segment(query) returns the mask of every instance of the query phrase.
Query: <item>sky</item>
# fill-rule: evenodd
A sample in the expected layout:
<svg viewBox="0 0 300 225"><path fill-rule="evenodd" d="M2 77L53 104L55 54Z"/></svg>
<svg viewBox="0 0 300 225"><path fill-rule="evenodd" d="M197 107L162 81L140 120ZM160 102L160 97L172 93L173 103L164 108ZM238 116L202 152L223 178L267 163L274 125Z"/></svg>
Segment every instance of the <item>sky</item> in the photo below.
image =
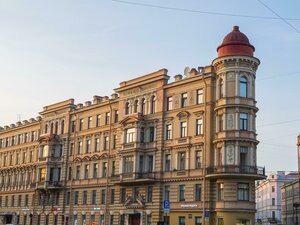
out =
<svg viewBox="0 0 300 225"><path fill-rule="evenodd" d="M111 95L120 82L167 67L170 77L183 73L185 66L194 67L209 65L217 56L216 48L220 45L225 35L231 31L234 25L239 25L241 32L246 34L256 49L254 56L262 60L257 72L256 87L257 105L259 109L257 116L257 130L259 143L257 165L266 167L266 171L297 170L297 137L300 133L300 70L299 66L300 38L300 2L296 0L285 1L279 0L228 0L224 1L216 0L184 0L130 0L126 1L106 0L47 0L43 1L33 0L0 0L0 126L8 125L15 122L37 116L43 106L74 97L77 104L92 99L93 95Z"/></svg>

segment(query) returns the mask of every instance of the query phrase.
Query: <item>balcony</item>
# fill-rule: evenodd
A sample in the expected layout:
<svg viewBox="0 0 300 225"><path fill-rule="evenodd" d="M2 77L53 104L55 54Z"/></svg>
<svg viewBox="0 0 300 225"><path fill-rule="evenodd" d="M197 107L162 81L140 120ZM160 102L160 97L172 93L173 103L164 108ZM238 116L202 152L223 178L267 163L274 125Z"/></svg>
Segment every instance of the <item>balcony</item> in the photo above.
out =
<svg viewBox="0 0 300 225"><path fill-rule="evenodd" d="M36 182L35 184L35 188L38 189L42 190L43 189L59 189L63 187L62 182L60 181L39 181L41 182Z"/></svg>
<svg viewBox="0 0 300 225"><path fill-rule="evenodd" d="M134 183L134 184L141 183L151 183L155 182L155 174L154 172L144 173L133 172L131 173L126 173L118 174L111 176L111 182L115 183L116 184L130 185Z"/></svg>
<svg viewBox="0 0 300 225"><path fill-rule="evenodd" d="M206 171L206 177L210 178L211 177L218 177L222 176L223 177L238 176L251 177L255 177L258 179L264 179L265 177L265 168L263 167L252 166L242 165L224 165L226 166L211 167L207 168Z"/></svg>

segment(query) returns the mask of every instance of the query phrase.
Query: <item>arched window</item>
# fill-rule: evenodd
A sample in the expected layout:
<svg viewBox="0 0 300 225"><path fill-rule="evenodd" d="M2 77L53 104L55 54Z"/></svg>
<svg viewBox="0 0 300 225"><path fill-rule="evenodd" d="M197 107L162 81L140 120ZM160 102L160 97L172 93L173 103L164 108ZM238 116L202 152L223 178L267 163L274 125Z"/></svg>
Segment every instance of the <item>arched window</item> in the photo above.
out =
<svg viewBox="0 0 300 225"><path fill-rule="evenodd" d="M241 77L239 81L240 93L240 97L247 97L247 78L243 76L244 77Z"/></svg>
<svg viewBox="0 0 300 225"><path fill-rule="evenodd" d="M138 100L135 100L134 103L134 111L133 109L134 113L137 113L138 107Z"/></svg>
<svg viewBox="0 0 300 225"><path fill-rule="evenodd" d="M141 101L141 113L144 114L145 114L145 111L146 101L144 97Z"/></svg>
<svg viewBox="0 0 300 225"><path fill-rule="evenodd" d="M50 134L53 134L54 128L54 124L52 123L51 122Z"/></svg>
<svg viewBox="0 0 300 225"><path fill-rule="evenodd" d="M48 133L48 124L46 124L45 127L45 134Z"/></svg>
<svg viewBox="0 0 300 225"><path fill-rule="evenodd" d="M155 111L156 98L157 97L153 96L151 98L151 114L156 112Z"/></svg>
<svg viewBox="0 0 300 225"><path fill-rule="evenodd" d="M130 102L126 102L125 107L125 115L128 115L129 113L130 108L129 103Z"/></svg>
<svg viewBox="0 0 300 225"><path fill-rule="evenodd" d="M64 120L62 120L61 125L61 134L64 134L64 127L65 125Z"/></svg>
<svg viewBox="0 0 300 225"><path fill-rule="evenodd" d="M58 134L58 122L56 122L55 125L55 134Z"/></svg>
<svg viewBox="0 0 300 225"><path fill-rule="evenodd" d="M220 79L219 82L219 97L222 98L223 96L223 88L224 84L223 79Z"/></svg>

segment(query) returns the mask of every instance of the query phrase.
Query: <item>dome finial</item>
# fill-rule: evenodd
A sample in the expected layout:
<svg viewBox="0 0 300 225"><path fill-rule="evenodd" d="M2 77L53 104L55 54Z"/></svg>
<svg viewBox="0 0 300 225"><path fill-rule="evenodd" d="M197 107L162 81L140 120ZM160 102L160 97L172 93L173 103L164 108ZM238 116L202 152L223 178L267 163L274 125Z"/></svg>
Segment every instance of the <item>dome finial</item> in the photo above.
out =
<svg viewBox="0 0 300 225"><path fill-rule="evenodd" d="M233 26L233 30L235 31L239 31L239 26Z"/></svg>

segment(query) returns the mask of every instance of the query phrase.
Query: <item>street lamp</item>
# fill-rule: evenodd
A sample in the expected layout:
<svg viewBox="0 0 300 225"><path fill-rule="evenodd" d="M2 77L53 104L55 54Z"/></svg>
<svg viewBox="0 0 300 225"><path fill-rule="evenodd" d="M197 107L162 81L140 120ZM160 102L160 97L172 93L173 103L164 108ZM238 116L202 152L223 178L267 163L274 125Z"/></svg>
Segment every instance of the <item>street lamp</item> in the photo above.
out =
<svg viewBox="0 0 300 225"><path fill-rule="evenodd" d="M295 225L298 225L298 208L300 205L299 203L294 203L293 206L295 210L296 216L296 218Z"/></svg>

